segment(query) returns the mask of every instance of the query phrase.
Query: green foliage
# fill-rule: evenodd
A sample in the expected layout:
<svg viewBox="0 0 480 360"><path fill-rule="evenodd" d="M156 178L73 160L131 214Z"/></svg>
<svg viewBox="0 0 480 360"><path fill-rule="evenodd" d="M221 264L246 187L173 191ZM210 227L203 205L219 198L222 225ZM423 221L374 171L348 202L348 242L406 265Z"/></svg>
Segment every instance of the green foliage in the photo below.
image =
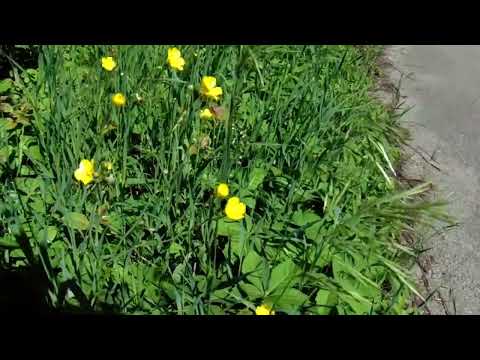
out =
<svg viewBox="0 0 480 360"><path fill-rule="evenodd" d="M6 266L42 264L49 279L50 306L134 314L252 314L261 303L270 304L278 314L398 314L410 312L408 299L414 289L401 264L407 253L397 244L401 233L412 219L429 219L433 208L412 202L422 189L402 193L391 169L398 159L398 128L393 118L368 95L372 85L371 69L374 52L349 46L179 46L186 61L184 72L173 72L166 63L167 46L46 46L41 48L39 69L15 70L12 79L0 82L0 204L0 246ZM243 221L229 221L224 214L225 201L214 197L215 184L227 181L232 196L238 196L248 207ZM219 103L208 102L199 95L199 85L203 75L215 76L224 93ZM96 180L86 187L72 177L82 159L95 160ZM101 69L101 56L113 56L119 65L111 73ZM110 98L116 91L126 94L127 106L115 109ZM214 106L219 119L200 120L199 110Z"/></svg>

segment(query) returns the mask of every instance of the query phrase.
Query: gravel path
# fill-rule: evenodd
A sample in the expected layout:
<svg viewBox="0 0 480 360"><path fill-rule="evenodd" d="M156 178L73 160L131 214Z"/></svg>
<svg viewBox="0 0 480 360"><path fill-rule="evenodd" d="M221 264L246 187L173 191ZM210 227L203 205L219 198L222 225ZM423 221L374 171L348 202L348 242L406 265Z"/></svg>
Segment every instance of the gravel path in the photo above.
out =
<svg viewBox="0 0 480 360"><path fill-rule="evenodd" d="M391 63L386 72L396 85L401 78L400 93L404 98L407 106L414 106L404 117L408 127L412 130L413 140L411 144L422 156L413 151L405 172L412 177L421 177L435 184L437 196L450 201L449 212L459 222L459 226L443 231L426 241L426 245L432 248L423 259L424 276L432 290L440 287L441 297L434 296L427 304L432 314L480 314L480 114L480 46L389 46L385 54Z"/></svg>

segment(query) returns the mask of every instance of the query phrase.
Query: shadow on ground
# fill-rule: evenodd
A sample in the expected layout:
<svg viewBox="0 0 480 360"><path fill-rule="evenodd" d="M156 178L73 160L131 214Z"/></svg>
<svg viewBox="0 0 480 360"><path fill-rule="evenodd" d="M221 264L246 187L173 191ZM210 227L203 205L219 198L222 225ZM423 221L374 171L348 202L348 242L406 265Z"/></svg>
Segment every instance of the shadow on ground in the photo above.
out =
<svg viewBox="0 0 480 360"><path fill-rule="evenodd" d="M36 267L26 267L12 269L0 268L0 313L8 314L31 315L43 314L48 315L64 315L74 314L95 315L108 314L112 312L98 312L88 309L64 306L62 309L55 309L49 304L48 299L49 282L43 270Z"/></svg>
<svg viewBox="0 0 480 360"><path fill-rule="evenodd" d="M42 272L35 268L31 267L24 267L13 269L0 268L0 312L15 312L20 311L23 313L44 313L51 312L47 302L48 290L48 284L45 280Z"/></svg>

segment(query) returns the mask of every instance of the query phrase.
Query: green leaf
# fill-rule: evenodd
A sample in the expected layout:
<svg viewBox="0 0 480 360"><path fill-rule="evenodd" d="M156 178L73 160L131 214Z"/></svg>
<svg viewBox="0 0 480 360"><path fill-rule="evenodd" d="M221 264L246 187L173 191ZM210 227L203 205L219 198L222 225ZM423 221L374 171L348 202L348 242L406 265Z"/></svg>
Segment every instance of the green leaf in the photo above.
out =
<svg viewBox="0 0 480 360"><path fill-rule="evenodd" d="M107 215L102 216L101 219L101 223L104 225L108 226L108 227L113 234L118 234L122 231L124 223L123 218L120 214L113 212L112 212Z"/></svg>
<svg viewBox="0 0 480 360"><path fill-rule="evenodd" d="M169 283L166 281L161 281L160 284L160 286L171 300L175 300L177 292L176 289L174 285Z"/></svg>
<svg viewBox="0 0 480 360"><path fill-rule="evenodd" d="M295 225L300 226L304 228L305 234L308 239L316 241L319 237L319 231L321 227L321 217L313 212L309 211L296 211L292 217L292 221Z"/></svg>
<svg viewBox="0 0 480 360"><path fill-rule="evenodd" d="M296 266L291 260L287 260L277 266L272 270L270 279L269 286L267 293L271 293L275 291L278 287L283 286L287 284L292 285L294 284L293 277L295 276Z"/></svg>
<svg viewBox="0 0 480 360"><path fill-rule="evenodd" d="M239 315L254 315L254 312L250 309L247 307L248 308L244 308L240 310L235 314Z"/></svg>
<svg viewBox="0 0 480 360"><path fill-rule="evenodd" d="M252 249L243 260L242 267L242 273L246 275L249 282L259 289L263 289L262 279L266 271L264 259L260 256Z"/></svg>
<svg viewBox="0 0 480 360"><path fill-rule="evenodd" d="M15 249L20 247L16 239L13 235L9 234L6 235L0 238L0 248L4 247L5 248Z"/></svg>
<svg viewBox="0 0 480 360"><path fill-rule="evenodd" d="M3 79L5 80L0 80L0 94L7 92L12 86L12 81L8 79Z"/></svg>
<svg viewBox="0 0 480 360"><path fill-rule="evenodd" d="M281 176L282 174L282 173L281 169L277 168L278 167L271 166L270 170L271 170L274 176Z"/></svg>
<svg viewBox="0 0 480 360"><path fill-rule="evenodd" d="M245 257L243 260L242 269L242 273L245 274L253 273L258 272L259 268L259 265L263 264L263 258L257 254L254 250L251 250Z"/></svg>
<svg viewBox="0 0 480 360"><path fill-rule="evenodd" d="M170 246L168 252L173 255L180 255L183 250L183 247L179 244L175 242L173 242Z"/></svg>
<svg viewBox="0 0 480 360"><path fill-rule="evenodd" d="M296 311L300 307L304 305L308 302L308 296L300 291L294 288L290 288L281 293L277 296L272 296L271 299L274 304L274 308L278 308L288 312ZM268 298L265 300L267 301L270 299Z"/></svg>
<svg viewBox="0 0 480 360"><path fill-rule="evenodd" d="M18 177L16 178L15 179L15 183L19 190L28 195L31 195L37 192L37 191L40 187L43 181L41 178L32 178L22 177Z"/></svg>
<svg viewBox="0 0 480 360"><path fill-rule="evenodd" d="M185 264L181 263L182 264L177 265L174 271L173 270L172 279L173 279L175 283L179 283L182 281L184 270L185 272Z"/></svg>
<svg viewBox="0 0 480 360"><path fill-rule="evenodd" d="M231 240L224 250L228 250L228 246L230 246L233 253L239 256L242 254L246 234L246 229L242 226L242 222L238 221L231 221L225 218L221 218L223 219L218 220L217 234L219 235L228 237Z"/></svg>
<svg viewBox="0 0 480 360"><path fill-rule="evenodd" d="M240 199L242 200L241 201L246 204L248 208L254 209L256 204L256 199L252 197L244 197Z"/></svg>
<svg viewBox="0 0 480 360"><path fill-rule="evenodd" d="M221 236L226 236L230 238L235 237L239 238L241 223L238 221L230 221L225 218L223 218L217 221L217 234Z"/></svg>
<svg viewBox="0 0 480 360"><path fill-rule="evenodd" d="M18 124L17 122L10 118L0 118L0 126L7 130L11 130L15 129Z"/></svg>
<svg viewBox="0 0 480 360"><path fill-rule="evenodd" d="M11 147L9 146L5 146L1 148L0 149L0 164L6 164L11 153Z"/></svg>
<svg viewBox="0 0 480 360"><path fill-rule="evenodd" d="M33 197L33 200L30 202L29 203L30 208L34 210L34 212L35 212L39 214L44 214L46 210L45 207L45 205L42 199L38 197Z"/></svg>
<svg viewBox="0 0 480 360"><path fill-rule="evenodd" d="M320 289L317 293L315 300L316 304L320 306L316 308L315 312L319 315L328 315L331 311L332 307L336 305L336 294L328 290L324 289Z"/></svg>
<svg viewBox="0 0 480 360"><path fill-rule="evenodd" d="M317 293L315 300L317 305L326 305L328 304L328 300L331 293L329 290L320 289Z"/></svg>
<svg viewBox="0 0 480 360"><path fill-rule="evenodd" d="M25 150L25 153L31 160L42 161L43 158L40 152L40 149L38 145L35 145L31 146Z"/></svg>
<svg viewBox="0 0 480 360"><path fill-rule="evenodd" d="M88 218L84 215L80 213L74 212L69 212L64 216L63 221L67 226L77 230L86 230L89 228L90 224Z"/></svg>
<svg viewBox="0 0 480 360"><path fill-rule="evenodd" d="M239 285L241 289L246 292L250 300L254 300L263 297L263 292L253 285L247 283L241 282Z"/></svg>
<svg viewBox="0 0 480 360"><path fill-rule="evenodd" d="M233 297L240 297L241 295L238 289L236 288L227 287L227 288L218 289L212 292L210 296L211 300L221 300L230 299Z"/></svg>
<svg viewBox="0 0 480 360"><path fill-rule="evenodd" d="M381 291L380 286L362 274L352 266L348 264L346 260L342 261L339 255L334 255L332 263L332 267L334 278L342 288L352 295L356 299L365 303L370 303L371 298L380 301L381 295Z"/></svg>
<svg viewBox="0 0 480 360"><path fill-rule="evenodd" d="M342 296L342 301L346 302L350 307L353 311L354 314L359 315L366 315L370 314L372 306L372 305L362 301L356 299L352 296Z"/></svg>
<svg viewBox="0 0 480 360"><path fill-rule="evenodd" d="M267 174L267 170L264 168L254 168L251 173L250 175L250 179L247 187L249 191L250 190L256 190L261 183L262 183L264 179Z"/></svg>
<svg viewBox="0 0 480 360"><path fill-rule="evenodd" d="M2 102L1 104L0 102L0 112L6 113L9 114L14 114L14 109L11 104Z"/></svg>
<svg viewBox="0 0 480 360"><path fill-rule="evenodd" d="M57 234L57 230L55 226L49 226L45 229L43 229L39 231L38 235L38 239L42 240L41 241L45 240L49 243L53 241L55 238Z"/></svg>
<svg viewBox="0 0 480 360"><path fill-rule="evenodd" d="M225 313L223 309L219 306L214 305L210 305L208 309L208 314L211 315L224 315Z"/></svg>

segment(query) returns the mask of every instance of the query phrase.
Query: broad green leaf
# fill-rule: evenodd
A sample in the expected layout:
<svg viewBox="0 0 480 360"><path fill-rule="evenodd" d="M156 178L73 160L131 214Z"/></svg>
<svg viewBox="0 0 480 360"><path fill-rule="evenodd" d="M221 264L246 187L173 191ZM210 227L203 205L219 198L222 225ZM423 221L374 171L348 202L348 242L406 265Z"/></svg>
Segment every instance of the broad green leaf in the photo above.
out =
<svg viewBox="0 0 480 360"><path fill-rule="evenodd" d="M0 126L5 129L7 130L11 130L15 129L18 124L17 122L10 118L1 118L0 121Z"/></svg>
<svg viewBox="0 0 480 360"><path fill-rule="evenodd" d="M31 202L29 202L29 205L32 210L39 214L44 214L46 210L45 207L45 205L42 199L38 197L35 196Z"/></svg>
<svg viewBox="0 0 480 360"><path fill-rule="evenodd" d="M379 290L380 286L367 277L361 273L357 269L363 269L362 262L355 266L350 265L347 261L343 261L339 255L335 255L332 262L332 266L334 274L338 277L341 272L346 273L365 285L369 285Z"/></svg>
<svg viewBox="0 0 480 360"><path fill-rule="evenodd" d="M174 242L170 245L169 249L169 253L173 255L180 255L183 250L183 247L179 244L175 242Z"/></svg>
<svg viewBox="0 0 480 360"><path fill-rule="evenodd" d="M268 289L268 293L274 292L278 287L282 287L287 284L292 285L294 284L293 277L295 276L296 268L295 264L290 260L286 260L286 261L278 265L272 270Z"/></svg>
<svg viewBox="0 0 480 360"><path fill-rule="evenodd" d="M30 195L36 192L40 187L43 180L40 178L17 177L15 180L15 183L18 189L28 195Z"/></svg>
<svg viewBox="0 0 480 360"><path fill-rule="evenodd" d="M274 166L271 166L270 169L272 172L274 176L281 176L282 174L282 173L281 169L278 168Z"/></svg>
<svg viewBox="0 0 480 360"><path fill-rule="evenodd" d="M226 236L230 238L234 237L238 238L240 233L241 223L242 222L236 221L230 221L225 218L223 218L217 221L217 234L221 236Z"/></svg>
<svg viewBox="0 0 480 360"><path fill-rule="evenodd" d="M347 296L342 296L342 301L346 302L351 308L352 309L354 314L359 315L366 315L370 314L372 309L372 305L356 299L352 296L353 297Z"/></svg>
<svg viewBox="0 0 480 360"><path fill-rule="evenodd" d="M197 289L202 293L206 291L207 281L206 282L206 277L203 275L197 275L193 277L196 284Z"/></svg>
<svg viewBox="0 0 480 360"><path fill-rule="evenodd" d="M242 290L246 292L250 300L255 300L255 299L263 297L263 292L253 285L247 283L241 282L239 285Z"/></svg>
<svg viewBox="0 0 480 360"><path fill-rule="evenodd" d="M166 281L161 281L160 283L160 287L164 290L167 295L171 300L175 300L177 292L175 286Z"/></svg>
<svg viewBox="0 0 480 360"><path fill-rule="evenodd" d="M11 153L11 147L9 146L5 146L1 148L0 149L0 164L6 164L9 157Z"/></svg>
<svg viewBox="0 0 480 360"><path fill-rule="evenodd" d="M217 234L219 235L228 237L230 240L225 249L226 251L231 245L231 251L238 256L242 254L245 255L245 248L244 250L245 239L247 234L245 229L240 221L231 221L225 218L221 218L218 222Z"/></svg>
<svg viewBox="0 0 480 360"><path fill-rule="evenodd" d="M295 311L296 310L303 305L307 304L308 300L308 296L300 291L294 288L289 288L283 292L279 292L279 294L272 295L272 296L266 299L267 300L271 299L274 304L274 307L281 309L287 312Z"/></svg>
<svg viewBox="0 0 480 360"><path fill-rule="evenodd" d="M21 249L17 248L18 249L11 250L10 254L10 258L18 258L22 259L25 258L25 255Z"/></svg>
<svg viewBox="0 0 480 360"><path fill-rule="evenodd" d="M242 267L242 273L246 275L249 282L259 289L263 289L262 280L266 270L265 266L264 259L260 256L252 249L243 260Z"/></svg>
<svg viewBox="0 0 480 360"><path fill-rule="evenodd" d="M254 315L254 312L249 308L247 307L242 309L237 312L238 315Z"/></svg>
<svg viewBox="0 0 480 360"><path fill-rule="evenodd" d="M123 228L124 223L122 215L119 214L114 212L112 212L107 215L102 216L101 219L101 223L104 225L108 226L112 233L117 234L121 233Z"/></svg>
<svg viewBox="0 0 480 360"><path fill-rule="evenodd" d="M353 267L342 261L338 255L335 255L332 262L332 267L335 280L348 292L355 298L361 301L368 303L373 299L379 300L381 297L381 290L378 284L375 283L362 274Z"/></svg>
<svg viewBox="0 0 480 360"><path fill-rule="evenodd" d="M252 191L257 189L258 187L263 181L268 172L265 168L254 168L251 173L249 182L247 188Z"/></svg>
<svg viewBox="0 0 480 360"><path fill-rule="evenodd" d="M173 272L172 277L175 283L179 283L182 281L184 270L185 272L185 264L182 263L178 265L177 266Z"/></svg>
<svg viewBox="0 0 480 360"><path fill-rule="evenodd" d="M38 145L35 145L31 146L25 150L25 153L31 160L42 161L43 158L40 152L40 149Z"/></svg>
<svg viewBox="0 0 480 360"><path fill-rule="evenodd" d="M240 200L244 203L245 203L248 208L254 209L256 204L256 199L252 197L244 197Z"/></svg>
<svg viewBox="0 0 480 360"><path fill-rule="evenodd" d="M225 313L223 309L219 306L214 305L210 305L208 309L208 314L211 315L224 315Z"/></svg>
<svg viewBox="0 0 480 360"><path fill-rule="evenodd" d="M9 234L6 234L6 235L0 238L0 248L4 247L5 248L15 249L20 247L16 239L13 235Z"/></svg>
<svg viewBox="0 0 480 360"><path fill-rule="evenodd" d="M7 92L12 86L12 81L8 79L3 79L5 80L0 80L0 94Z"/></svg>
<svg viewBox="0 0 480 360"><path fill-rule="evenodd" d="M8 114L12 114L14 113L14 109L11 104L2 102L1 104L0 102L0 112L6 113Z"/></svg>
<svg viewBox="0 0 480 360"><path fill-rule="evenodd" d="M211 299L214 300L222 300L228 298L229 294L231 290L230 288L224 288L222 289L218 289L212 292L210 296Z"/></svg>
<svg viewBox="0 0 480 360"><path fill-rule="evenodd" d="M254 250L251 250L245 257L243 260L242 269L242 273L245 274L253 273L258 271L260 267L263 263L263 258L257 254Z"/></svg>
<svg viewBox="0 0 480 360"><path fill-rule="evenodd" d="M317 293L315 300L316 304L320 306L315 309L315 312L319 315L327 315L330 313L333 306L336 305L336 295L332 292L328 290L324 289L320 289Z"/></svg>
<svg viewBox="0 0 480 360"><path fill-rule="evenodd" d="M49 226L45 229L43 229L39 231L38 235L38 239L42 240L41 241L45 240L49 243L53 241L55 238L57 234L57 230L55 226Z"/></svg>
<svg viewBox="0 0 480 360"><path fill-rule="evenodd" d="M321 217L313 212L309 211L296 211L292 217L292 221L295 225L300 226L304 228L305 234L308 239L316 241L319 237L319 231L321 227L321 222L320 224Z"/></svg>
<svg viewBox="0 0 480 360"><path fill-rule="evenodd" d="M329 290L321 289L319 290L318 291L315 300L317 305L326 305L328 304L328 300L330 296L331 292Z"/></svg>
<svg viewBox="0 0 480 360"><path fill-rule="evenodd" d="M80 213L74 212L69 212L64 216L63 221L65 224L73 229L80 230L86 230L89 228L90 224L88 218L84 215Z"/></svg>

